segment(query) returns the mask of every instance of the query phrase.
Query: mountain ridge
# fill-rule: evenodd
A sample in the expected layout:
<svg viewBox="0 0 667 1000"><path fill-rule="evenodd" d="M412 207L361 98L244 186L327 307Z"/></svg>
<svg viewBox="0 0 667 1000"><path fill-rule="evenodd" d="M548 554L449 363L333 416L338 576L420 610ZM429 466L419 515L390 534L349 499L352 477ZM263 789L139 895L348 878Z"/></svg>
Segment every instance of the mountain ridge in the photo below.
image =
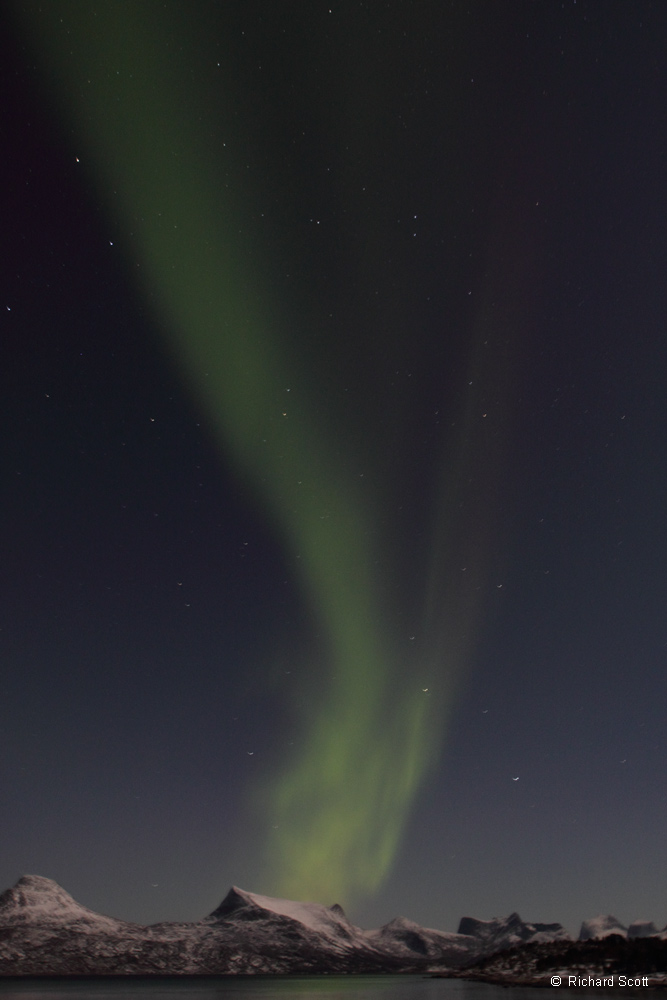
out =
<svg viewBox="0 0 667 1000"><path fill-rule="evenodd" d="M339 905L328 906L262 896L233 886L216 909L198 921L188 923L166 922L150 925L140 925L99 914L79 904L60 885L42 876L26 875L0 895L0 975L171 975L323 972L336 973L387 972L417 972L432 969L460 968L515 938L530 940L536 925L524 924L516 914L508 921L486 922L484 934L457 934L425 928L400 916L379 928L367 931L353 925ZM554 925L554 933L565 933L559 925Z"/></svg>
<svg viewBox="0 0 667 1000"><path fill-rule="evenodd" d="M574 941L560 924L523 922L518 913L486 921L463 916L457 934L424 927L401 916L376 929L365 930L354 925L339 905L327 906L259 895L233 885L216 909L198 921L141 925L100 914L80 904L56 882L42 876L26 875L0 895L0 975L171 975L293 973L433 972L447 974L494 976L505 982L513 965L547 963L577 947L612 947L615 939L626 941L624 947L657 948L650 941L667 941L667 930L658 933L650 921L636 921L626 929L615 917L603 916L582 923L579 942Z"/></svg>

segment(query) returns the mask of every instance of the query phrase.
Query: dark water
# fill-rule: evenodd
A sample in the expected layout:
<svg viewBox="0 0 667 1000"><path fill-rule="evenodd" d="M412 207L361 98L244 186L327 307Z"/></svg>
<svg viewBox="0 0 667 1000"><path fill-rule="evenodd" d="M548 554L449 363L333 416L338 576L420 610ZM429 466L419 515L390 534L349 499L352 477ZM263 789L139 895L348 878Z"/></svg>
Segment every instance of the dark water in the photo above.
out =
<svg viewBox="0 0 667 1000"><path fill-rule="evenodd" d="M96 979L66 980L47 979L35 980L0 980L0 1000L117 1000L273 1000L288 1000L293 997L299 1000L412 1000L502 1000L544 1000L544 991L530 988L504 988L458 980L432 979L420 976L305 976L301 977L216 977L100 980Z"/></svg>

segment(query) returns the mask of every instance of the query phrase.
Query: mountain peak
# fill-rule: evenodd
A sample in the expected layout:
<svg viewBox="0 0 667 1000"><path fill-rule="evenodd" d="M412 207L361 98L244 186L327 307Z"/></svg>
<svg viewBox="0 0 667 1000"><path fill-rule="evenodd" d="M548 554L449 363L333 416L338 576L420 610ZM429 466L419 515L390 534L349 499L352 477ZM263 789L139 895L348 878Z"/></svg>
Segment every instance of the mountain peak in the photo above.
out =
<svg viewBox="0 0 667 1000"><path fill-rule="evenodd" d="M458 930L458 934L469 935L478 940L485 949L500 950L530 941L548 941L558 939L565 939L569 936L561 924L529 923L522 920L516 911L507 917L490 919L486 921L468 917L461 918Z"/></svg>
<svg viewBox="0 0 667 1000"><path fill-rule="evenodd" d="M583 941L603 938L613 934L626 937L629 929L622 924L617 918L611 915L600 915L595 918L583 921L580 929L579 940Z"/></svg>
<svg viewBox="0 0 667 1000"><path fill-rule="evenodd" d="M61 886L53 880L43 876L38 875L26 874L19 878L16 884L13 888L32 893L47 894L59 894L64 893L69 896Z"/></svg>
<svg viewBox="0 0 667 1000"><path fill-rule="evenodd" d="M211 918L220 918L229 916L238 912L244 909L256 908L251 894L235 886L232 886L219 905L210 915Z"/></svg>
<svg viewBox="0 0 667 1000"><path fill-rule="evenodd" d="M515 931L525 926L518 913L514 912L508 916L503 918L495 917L489 920L483 920L471 917L465 917L461 918L458 929L458 933L472 936L484 940L494 937L501 932Z"/></svg>
<svg viewBox="0 0 667 1000"><path fill-rule="evenodd" d="M133 926L122 921L95 912L80 904L56 882L45 877L34 875L23 875L14 886L0 894L0 924L16 926L21 925L36 925L49 926L55 924L66 926L77 925L95 926L104 931Z"/></svg>
<svg viewBox="0 0 667 1000"><path fill-rule="evenodd" d="M288 900L251 893L233 886L218 907L210 915L209 919L225 919L233 916L238 919L256 920L263 915L277 915L294 920L312 930L322 933L339 935L343 933L346 937L352 926L339 903L329 907L322 904Z"/></svg>
<svg viewBox="0 0 667 1000"><path fill-rule="evenodd" d="M628 928L628 938L633 938L654 936L659 933L653 921L637 920L630 924Z"/></svg>
<svg viewBox="0 0 667 1000"><path fill-rule="evenodd" d="M34 875L23 875L15 885L3 892L0 896L0 909L16 911L18 915L29 911L32 920L40 910L45 915L49 913L58 913L62 915L67 911L81 908L71 896L56 882L45 877Z"/></svg>

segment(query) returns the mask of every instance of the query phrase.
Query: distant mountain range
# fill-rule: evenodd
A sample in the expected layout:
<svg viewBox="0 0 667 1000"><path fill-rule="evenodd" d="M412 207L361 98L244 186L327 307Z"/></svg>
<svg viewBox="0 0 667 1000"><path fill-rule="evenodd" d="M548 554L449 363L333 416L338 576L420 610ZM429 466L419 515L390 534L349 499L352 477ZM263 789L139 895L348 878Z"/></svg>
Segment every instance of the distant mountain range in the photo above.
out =
<svg viewBox="0 0 667 1000"><path fill-rule="evenodd" d="M463 970L508 949L573 946L561 924L526 924L517 914L487 922L464 917L456 934L421 927L405 918L398 918L376 930L363 930L353 925L339 906L303 903L257 895L232 887L218 908L198 922L187 923L167 922L144 926L103 916L80 905L56 883L41 876L25 876L0 895L0 975L161 975L408 972ZM619 933L643 939L657 933L651 924L636 924L627 929L609 916L582 924L582 940Z"/></svg>
<svg viewBox="0 0 667 1000"><path fill-rule="evenodd" d="M574 987L667 987L667 927L659 933L651 921L637 921L625 927L614 916L600 916L582 923L578 940L554 936L550 939L536 935L530 939L480 957L459 970L448 970L447 975L505 985L564 985ZM468 923L465 918L461 923L460 930Z"/></svg>

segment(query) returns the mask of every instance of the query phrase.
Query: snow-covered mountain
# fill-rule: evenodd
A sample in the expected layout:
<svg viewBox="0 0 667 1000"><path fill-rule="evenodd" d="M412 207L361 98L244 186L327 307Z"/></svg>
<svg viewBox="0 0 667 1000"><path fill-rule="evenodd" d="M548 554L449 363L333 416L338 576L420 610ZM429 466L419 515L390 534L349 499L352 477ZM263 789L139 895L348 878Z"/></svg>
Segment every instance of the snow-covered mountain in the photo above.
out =
<svg viewBox="0 0 667 1000"><path fill-rule="evenodd" d="M626 927L618 921L616 917L609 915L602 915L582 923L579 935L579 941L602 939L611 935L617 935L631 939L637 938L654 937L667 938L667 927L662 931L658 931L653 921L641 920L635 921Z"/></svg>
<svg viewBox="0 0 667 1000"><path fill-rule="evenodd" d="M580 941L599 939L615 934L620 936L627 937L628 933L628 928L621 924L616 917L609 915L601 915L599 916L582 922L579 937Z"/></svg>
<svg viewBox="0 0 667 1000"><path fill-rule="evenodd" d="M652 937L660 934L653 921L635 921L629 925L627 932L628 938ZM666 934L663 930L662 935Z"/></svg>
<svg viewBox="0 0 667 1000"><path fill-rule="evenodd" d="M475 939L459 934L449 933L423 927L405 918L398 917L379 929L363 932L365 939L380 950L390 952L406 963L414 963L415 957L419 955L423 966L432 967L460 967L471 961L480 953L479 942Z"/></svg>
<svg viewBox="0 0 667 1000"><path fill-rule="evenodd" d="M459 925L458 934L466 936L473 936L481 943L480 951L484 954L490 954L529 942L543 942L570 938L565 929L559 923L525 923L516 912L507 917L484 921L469 917L462 918Z"/></svg>
<svg viewBox="0 0 667 1000"><path fill-rule="evenodd" d="M578 940L582 941L602 939L611 935L615 935L630 939L653 937L667 940L667 925L661 932L657 929L653 921L641 920L634 921L626 928L616 917L609 915L601 915L593 919L582 922Z"/></svg>
<svg viewBox="0 0 667 1000"><path fill-rule="evenodd" d="M470 930L456 934L426 928L400 917L377 930L363 930L353 925L340 907L270 898L232 888L215 912L197 922L139 925L103 916L80 905L54 881L38 876L25 876L0 896L0 975L71 974L237 974L315 972L343 973L423 971L427 969L460 968L512 941L536 940L535 935L546 934L557 938L565 934L561 926L524 924L516 914L503 920L483 922L466 918L461 924Z"/></svg>

